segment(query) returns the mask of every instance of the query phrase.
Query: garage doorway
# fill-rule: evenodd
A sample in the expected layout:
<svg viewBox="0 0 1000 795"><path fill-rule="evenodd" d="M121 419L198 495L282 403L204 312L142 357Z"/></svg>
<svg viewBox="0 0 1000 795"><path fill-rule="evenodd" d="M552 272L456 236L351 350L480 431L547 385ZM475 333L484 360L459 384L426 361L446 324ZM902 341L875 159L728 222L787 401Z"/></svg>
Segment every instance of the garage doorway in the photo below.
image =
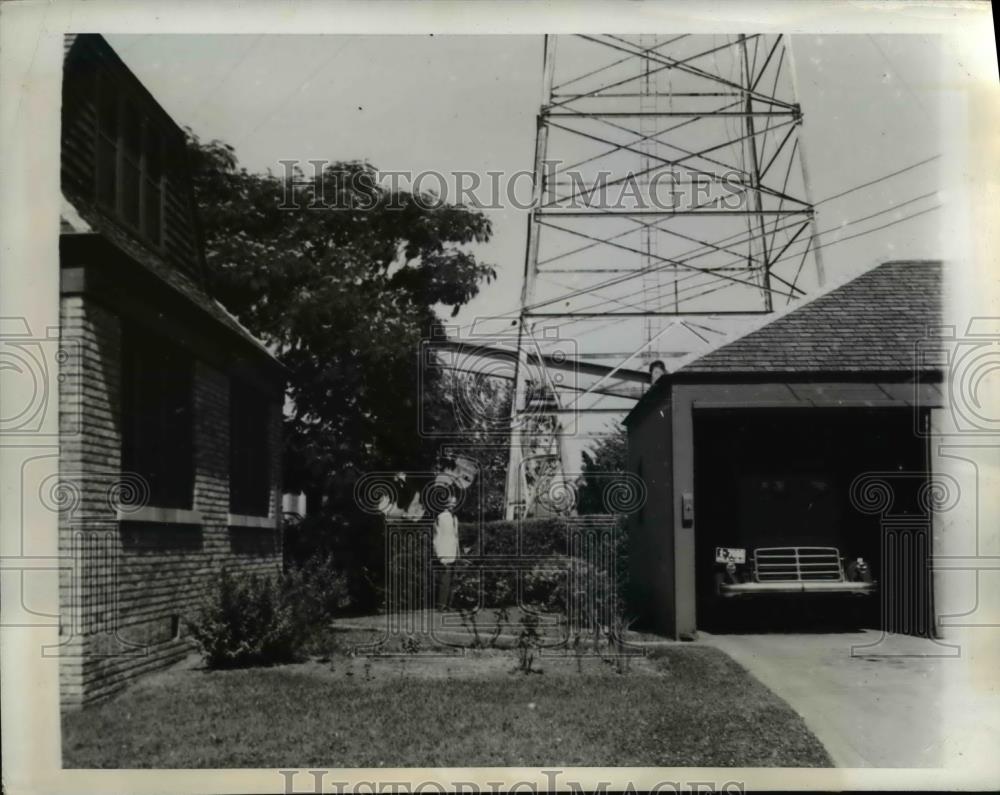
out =
<svg viewBox="0 0 1000 795"><path fill-rule="evenodd" d="M927 470L926 441L915 436L912 409L808 409L697 410L694 417L697 620L699 629L710 631L831 631L870 628L927 636L932 632L931 589L927 560L930 553L930 523L917 498ZM872 596L787 594L720 599L716 593L716 548L745 549L748 560L757 547L836 547L846 563L862 556L879 582L879 591ZM861 512L851 503L850 486L857 476L874 472L893 473L893 515L907 519L887 533L880 516Z"/></svg>

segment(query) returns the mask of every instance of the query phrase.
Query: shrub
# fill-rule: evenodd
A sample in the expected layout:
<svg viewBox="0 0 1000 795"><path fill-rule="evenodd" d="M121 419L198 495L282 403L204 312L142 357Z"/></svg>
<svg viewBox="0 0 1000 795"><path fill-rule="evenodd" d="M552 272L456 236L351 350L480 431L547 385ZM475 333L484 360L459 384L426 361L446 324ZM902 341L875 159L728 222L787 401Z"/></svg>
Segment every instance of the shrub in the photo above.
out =
<svg viewBox="0 0 1000 795"><path fill-rule="evenodd" d="M470 547L473 554L482 554L488 556L514 556L519 554L526 557L573 554L570 545L574 532L614 527L618 554L624 554L626 536L625 517L617 515L596 514L580 517L551 517L514 520L501 520L483 523L480 529L474 522L460 523L460 542L462 547Z"/></svg>
<svg viewBox="0 0 1000 795"><path fill-rule="evenodd" d="M573 582L592 582L595 589L605 591L611 587L610 568L614 569L615 597L623 601L628 577L627 542L623 516L593 515L585 517L555 517L488 522L478 526L473 522L459 523L460 546L463 551L452 573L452 604L455 609L508 608L517 605L518 577L525 601L545 609L562 610L557 602L576 604L584 599L583 595L552 596L558 583L566 580L566 576L551 569L570 566L587 566L581 556L603 561L609 572L577 573ZM430 523L396 522L391 527L396 541L391 552L388 574L395 582L392 610L420 609L430 605L419 602L420 590L414 585L427 575L425 555L430 546L433 529ZM519 572L493 569L488 560L493 557L519 560Z"/></svg>
<svg viewBox="0 0 1000 795"><path fill-rule="evenodd" d="M539 564L524 576L523 594L525 602L534 608L561 614L569 631L593 631L610 626L622 606L612 578L612 572L580 558L560 556Z"/></svg>
<svg viewBox="0 0 1000 795"><path fill-rule="evenodd" d="M350 602L347 576L335 566L332 555L319 553L300 563L292 563L287 565L282 584L284 595L294 612L299 623L305 625L324 623L343 612Z"/></svg>
<svg viewBox="0 0 1000 795"><path fill-rule="evenodd" d="M214 668L231 668L293 661L305 630L279 577L253 574L235 576L224 569L196 615L187 622L188 629L199 646L208 666Z"/></svg>
<svg viewBox="0 0 1000 795"><path fill-rule="evenodd" d="M285 569L289 570L306 565L315 558L332 558L343 575L350 607L357 611L366 612L376 610L383 597L385 573L384 544L384 523L382 518L363 514L342 516L321 512L284 523L283 549Z"/></svg>
<svg viewBox="0 0 1000 795"><path fill-rule="evenodd" d="M552 569L574 567L573 583L589 583L588 591L603 593L604 602L613 601L620 605L625 602L628 586L627 535L623 516L593 515L586 517L552 517L511 521L507 520L483 523L481 530L472 525L460 525L461 545L472 549L472 554L479 555L480 545L485 556L521 557L527 568L521 579L525 601L548 610L562 610L570 605L576 606L585 603L586 592L567 595L568 577ZM485 607L511 607L516 601L515 577L513 573L490 571L487 562L482 573L482 590ZM591 552L591 559L601 559L610 563L609 571L581 571L580 567L588 566L579 555ZM611 586L611 568L614 572L614 594L608 593ZM477 569L472 568L467 576L470 580ZM602 554L594 556L598 544ZM606 535L607 530L614 530L611 536Z"/></svg>

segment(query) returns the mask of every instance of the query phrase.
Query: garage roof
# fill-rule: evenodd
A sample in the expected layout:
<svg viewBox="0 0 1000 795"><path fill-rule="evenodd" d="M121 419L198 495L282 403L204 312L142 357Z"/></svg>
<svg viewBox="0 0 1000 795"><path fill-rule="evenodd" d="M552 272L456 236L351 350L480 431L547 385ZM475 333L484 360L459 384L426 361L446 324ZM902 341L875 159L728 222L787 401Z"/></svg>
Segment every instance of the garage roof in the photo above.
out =
<svg viewBox="0 0 1000 795"><path fill-rule="evenodd" d="M703 374L824 373L913 372L917 341L927 338L929 330L941 323L942 274L940 261L899 261L884 263L747 334L697 358L675 371L672 376Z"/></svg>

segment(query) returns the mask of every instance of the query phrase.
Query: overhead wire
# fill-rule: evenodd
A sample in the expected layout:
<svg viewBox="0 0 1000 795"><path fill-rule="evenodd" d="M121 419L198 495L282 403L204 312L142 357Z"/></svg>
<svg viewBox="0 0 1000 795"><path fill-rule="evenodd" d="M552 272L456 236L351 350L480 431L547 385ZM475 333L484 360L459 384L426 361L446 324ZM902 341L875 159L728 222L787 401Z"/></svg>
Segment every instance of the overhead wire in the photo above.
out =
<svg viewBox="0 0 1000 795"><path fill-rule="evenodd" d="M807 246L815 239L827 234L847 228L936 195L937 191L932 191L870 214L818 232L803 241ZM872 229L863 231L857 234L828 243L819 244L814 248L824 248L880 230L929 211L925 210ZM786 261L797 257L802 254L802 250L785 254L774 262ZM554 325L559 328L585 321L588 319L571 319ZM644 291L640 290L621 296L616 296L619 302L626 298L641 295ZM605 301L603 301L583 307L578 311L583 311L603 305ZM632 307L641 309L645 304L640 301ZM693 278L698 274L691 274L689 278ZM942 205L936 205L933 209L936 209ZM730 287L731 283L724 286ZM689 296L686 300L690 300Z"/></svg>
<svg viewBox="0 0 1000 795"><path fill-rule="evenodd" d="M940 159L942 155L939 153L883 175L877 178L851 187L823 198L813 203L814 208L864 189L889 180L896 176L903 174ZM860 219L855 219L846 225L851 225L876 216L913 202L911 199ZM499 318L516 317L521 313L521 307L514 307L506 311L491 315L490 318ZM616 239L637 232L639 229L630 229L611 238ZM475 321L458 327L460 331L473 328ZM719 242L729 242L741 233L723 238ZM589 244L584 248L588 248L602 244L598 243ZM834 230L829 229L817 234L822 235ZM787 225L778 230L787 229ZM933 195L932 193L923 196Z"/></svg>
<svg viewBox="0 0 1000 795"><path fill-rule="evenodd" d="M600 283L589 288L582 288L583 293L604 288L603 287L642 276L648 270L644 268L642 269L637 269L626 275L613 280L609 280L605 283ZM865 184L865 187L880 183L898 174L909 170L923 164L937 159L941 155L936 155L912 166L884 176ZM858 186L815 203L814 207L854 191L863 186ZM575 291L575 294L568 294L549 299L545 302L546 304L553 303L573 297L581 291ZM621 234L606 240L601 240L597 243L606 243L613 246L612 240L625 236ZM575 233L562 227L553 227L552 228L559 229L570 234ZM654 270L670 266L670 262L665 265L654 266ZM629 230L628 233L634 233L635 230ZM687 256L686 252L679 256ZM531 310L532 306L524 308Z"/></svg>

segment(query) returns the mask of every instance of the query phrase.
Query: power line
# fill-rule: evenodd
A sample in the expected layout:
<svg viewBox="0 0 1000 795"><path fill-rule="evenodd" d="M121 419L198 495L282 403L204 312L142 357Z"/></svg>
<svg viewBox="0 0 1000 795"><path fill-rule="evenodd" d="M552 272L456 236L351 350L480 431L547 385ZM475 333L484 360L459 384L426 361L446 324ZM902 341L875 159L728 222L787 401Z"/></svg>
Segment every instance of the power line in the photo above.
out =
<svg viewBox="0 0 1000 795"><path fill-rule="evenodd" d="M899 208L936 195L935 191L908 200L860 218L854 219L836 227L832 227L812 235L803 242L809 247L814 239L826 234L844 229L857 224L899 209ZM842 242L872 233L939 208L940 204L928 210L924 210L877 227L850 236L826 243L813 246L813 248L827 248ZM779 262L793 259L801 255L805 248L786 254L774 261ZM587 319L572 319L554 325L559 328L587 321ZM643 289L615 298L618 301L643 294ZM580 311L601 306L606 302L603 301L583 307ZM715 289L724 289L732 286L728 283ZM634 306L641 307L648 303L641 301ZM593 332L609 326L605 325L591 330ZM686 300L690 300L691 296L687 296ZM705 285L694 285L696 287Z"/></svg>
<svg viewBox="0 0 1000 795"><path fill-rule="evenodd" d="M263 34L256 35L253 41L233 63L220 79L212 83L195 104L189 114L189 118L194 119L198 112L210 96L220 89L229 79L239 66L243 64L251 52L260 44L263 39Z"/></svg>
<svg viewBox="0 0 1000 795"><path fill-rule="evenodd" d="M916 162L905 167L883 175L877 178L864 183L859 184L815 202L814 206L818 206L838 199L862 189L875 185L907 172L911 171L941 158L941 154L936 154L932 156ZM521 308L520 306L489 316L495 318L515 317L520 314ZM597 243L592 243L573 250L561 256L578 253L582 251L600 244L601 241ZM888 211L895 208L888 208L888 209L864 218L848 222L845 226L854 224ZM639 229L630 229L609 239L616 239L627 235L636 233ZM743 232L720 239L717 243L730 243L733 237L736 237ZM475 325L476 321L460 326L460 331L471 328ZM893 207L901 207L915 200L909 200ZM751 237L741 241L738 241L734 244L739 244L751 241ZM817 233L820 235L825 234L833 230L832 229ZM776 231L781 231L789 227L786 226ZM640 271L636 272L641 275ZM797 254L801 254L800 250ZM657 228L662 228L657 225ZM806 240L811 240L811 237Z"/></svg>
<svg viewBox="0 0 1000 795"><path fill-rule="evenodd" d="M883 182L890 178L912 170L918 167L934 161L940 159L941 155L937 154L923 160L874 180L862 184L825 198L815 203L815 206L837 199L861 189Z"/></svg>
<svg viewBox="0 0 1000 795"><path fill-rule="evenodd" d="M894 63L880 46L872 35L868 33L867 37L877 51L892 71L894 75L907 90L910 95L919 106L925 114L928 114L928 110L921 99L905 79L901 70L897 69Z"/></svg>
<svg viewBox="0 0 1000 795"><path fill-rule="evenodd" d="M677 264L672 260L659 265L638 269L622 276L611 279L588 288L584 288L541 302L535 306L545 305L568 299L631 280L643 275L673 267ZM869 219L936 194L935 191L908 200L904 202L874 213L812 235L810 239ZM704 251L704 246L699 249L693 249L679 256L687 258L679 261L691 269L695 268L689 264L691 260L707 255L711 251ZM735 242L736 244L747 243L760 238L762 234L758 232L743 240ZM715 270L741 262L743 258L733 260L721 266L716 266ZM786 230L799 224L795 223L783 226L780 231ZM704 274L707 269L695 269ZM743 283L736 280L737 283Z"/></svg>
<svg viewBox="0 0 1000 795"><path fill-rule="evenodd" d="M256 125L245 135L240 138L236 143L242 143L252 136L267 122L286 107L301 91L303 88L347 48L353 41L349 38L343 45L335 50L326 58L303 80L298 85L295 89L287 92L285 100L264 115Z"/></svg>
<svg viewBox="0 0 1000 795"><path fill-rule="evenodd" d="M864 230L853 235L816 246L818 248L828 248L833 246L890 227L935 211L941 208L943 204L937 204L932 207L924 209L898 219L895 219L872 229ZM598 394L616 397L626 397L623 395L601 391L593 390ZM797 257L801 252L795 254L791 254L781 257L778 261L788 260ZM729 288L733 285L727 283L721 286L712 289L716 291ZM565 388L578 391L583 388L572 386L561 386L558 388ZM579 319L565 323L556 325L561 327L576 322L581 322ZM606 324L597 328L605 328L613 324L618 321L612 321L612 323ZM832 229L819 233L814 237L836 230ZM459 368L449 367L448 369L461 371ZM464 372L476 373L478 371L468 370ZM621 409L624 414L629 409ZM688 325L683 321L681 321L683 325ZM596 331L599 329L594 329L591 331Z"/></svg>

